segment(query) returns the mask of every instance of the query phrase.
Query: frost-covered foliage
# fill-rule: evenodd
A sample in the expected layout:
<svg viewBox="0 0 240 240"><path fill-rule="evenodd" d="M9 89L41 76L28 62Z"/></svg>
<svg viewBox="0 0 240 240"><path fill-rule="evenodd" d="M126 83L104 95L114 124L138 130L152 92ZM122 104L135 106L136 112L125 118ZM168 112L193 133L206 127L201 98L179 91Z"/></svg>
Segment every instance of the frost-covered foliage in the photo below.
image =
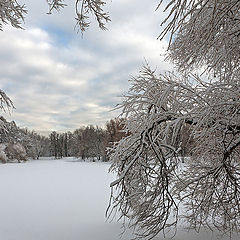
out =
<svg viewBox="0 0 240 240"><path fill-rule="evenodd" d="M8 158L8 159L12 160L16 160L20 163L21 161L25 161L27 160L27 156L25 148L19 143L12 144L10 143L6 145L5 152Z"/></svg>
<svg viewBox="0 0 240 240"><path fill-rule="evenodd" d="M0 116L0 143L11 144L19 143L20 144L24 146L24 152L26 148L26 150L28 157L30 157L34 159L39 157L41 155L46 155L48 154L46 150L47 147L48 149L48 139L35 133L34 131L29 131L26 129L22 129L17 126L14 121L8 122L4 117ZM11 99L7 96L5 92L0 89L0 110L4 111L9 110L15 108ZM3 153L2 156L3 162L5 161L4 159L5 157ZM17 150L15 151L19 151L21 150Z"/></svg>
<svg viewBox="0 0 240 240"><path fill-rule="evenodd" d="M107 2L103 0L75 0L75 12L76 28L82 32L86 31L86 30L90 25L91 21L89 19L89 14L91 14L97 19L98 25L102 30L106 30L106 23L110 21L109 14L102 9ZM27 15L27 10L25 5L19 4L17 0L0 0L0 30L2 30L4 24L10 24L16 28L22 28L22 23L24 20L26 13ZM49 10L48 14L52 14L53 10L59 11L67 5L65 0L45 0L49 6Z"/></svg>
<svg viewBox="0 0 240 240"><path fill-rule="evenodd" d="M0 117L0 134L1 138L5 137L7 135L8 131L5 119L2 117Z"/></svg>
<svg viewBox="0 0 240 240"><path fill-rule="evenodd" d="M49 14L51 14L53 10L60 11L61 9L62 8L63 8L67 5L63 2L66 2L63 0L46 0L49 6Z"/></svg>
<svg viewBox="0 0 240 240"><path fill-rule="evenodd" d="M239 77L239 69L240 49L239 45L240 33L240 0L172 0L167 7L167 9L171 9L170 14L168 19L170 22L160 36L162 39L170 30L171 34L169 57L176 65L181 70L189 70L189 68L202 67L212 70L214 74L225 81L235 75ZM171 43L173 37L174 35L174 41Z"/></svg>
<svg viewBox="0 0 240 240"><path fill-rule="evenodd" d="M6 146L4 145L6 144L0 144L0 162L2 163L6 163L8 159L7 158L5 151Z"/></svg>
<svg viewBox="0 0 240 240"><path fill-rule="evenodd" d="M82 32L86 31L89 27L91 23L89 19L89 14L92 14L96 19L98 23L99 28L103 30L106 30L106 23L110 21L110 18L108 13L103 10L103 8L106 3L106 1L102 0L75 0L75 10L76 18L75 16L77 30ZM49 13L51 13L53 9L58 10L59 10L66 5L64 0L47 0L48 3L50 8Z"/></svg>
<svg viewBox="0 0 240 240"><path fill-rule="evenodd" d="M144 67L138 76L132 78L130 91L125 96L121 105L122 111L121 117L125 118L125 132L129 134L110 150L110 158L113 162L111 170L117 172L118 178L111 184L112 190L109 213L119 211L121 218L127 219L130 225L136 231L136 237L147 239L151 239L159 233L176 227L181 216L185 219L189 228L198 231L202 227L206 227L212 230L216 229L231 235L234 231L240 232L240 98L239 68L240 64L239 1L187 0L172 0L166 7L170 14L163 23L168 23L160 38L164 37L169 31L171 36L167 55L176 65L181 74L170 73L157 75L148 65ZM187 151L191 159L184 170L180 170L181 155L183 142L194 142L188 145ZM190 71L196 68L208 68L208 78L201 78ZM185 205L186 214L182 216L179 211L179 205ZM186 135L185 128L191 133Z"/></svg>
<svg viewBox="0 0 240 240"><path fill-rule="evenodd" d="M19 143L11 144L13 143L6 143L4 144L0 144L0 160L3 164L4 163L11 161L19 161L17 162L25 161L27 160L27 156L25 148Z"/></svg>
<svg viewBox="0 0 240 240"><path fill-rule="evenodd" d="M239 210L240 202L240 170L239 166L240 152L240 116L239 112L240 102L240 83L203 82L198 78L194 76L183 79L170 73L165 75L157 75L146 65L137 77L131 78L132 85L122 104L122 115L127 119L125 129L130 135L120 141L114 148L110 158L113 162L112 169L118 172L118 179L111 184L114 189L112 197L112 207L118 209L123 217L129 218L136 230L137 234L142 237L151 238L161 231L171 226L176 226L178 219L178 207L179 201L188 203L189 214L187 218L191 228L197 228L202 225L207 225L211 223L220 230L240 230L240 214ZM180 161L181 143L185 135L183 130L187 124L192 134L188 136L195 143L190 151L191 155L191 162L189 168L179 176L178 168Z"/></svg>
<svg viewBox="0 0 240 240"><path fill-rule="evenodd" d="M7 161L8 160L6 155L4 151L0 151L0 160L2 163L6 163Z"/></svg>
<svg viewBox="0 0 240 240"><path fill-rule="evenodd" d="M8 24L10 23L13 27L18 28L22 28L21 25L22 21L24 20L24 16L27 12L24 5L19 4L16 0L0 0L0 30L2 30L3 26L3 24Z"/></svg>
<svg viewBox="0 0 240 240"><path fill-rule="evenodd" d="M103 11L103 8L107 1L103 0L76 0L76 15L77 15L76 19L77 23L76 22L76 27L82 32L86 31L89 27L91 22L89 20L89 13L93 14L95 17L98 23L99 28L103 30L106 30L106 23L110 21L110 18L108 13Z"/></svg>
<svg viewBox="0 0 240 240"><path fill-rule="evenodd" d="M5 92L0 89L0 109L4 111L7 109L12 108L14 108L13 102L11 100L6 94Z"/></svg>
<svg viewBox="0 0 240 240"><path fill-rule="evenodd" d="M27 129L22 129L18 127L14 121L9 122L5 119L2 117L0 117L0 122L4 127L0 129L0 142L5 144L12 143L10 144L16 143L20 143L25 149L28 157L31 158L35 159L40 157L41 156L49 156L50 154L49 149L50 141L47 137L41 136L35 132Z"/></svg>
<svg viewBox="0 0 240 240"><path fill-rule="evenodd" d="M6 94L5 92L0 89L0 110L2 111L6 111L7 109L14 108L13 102L11 100ZM4 138L8 135L9 128L9 124L1 115L0 117L0 141L2 144ZM2 159L4 159L4 153L2 156Z"/></svg>

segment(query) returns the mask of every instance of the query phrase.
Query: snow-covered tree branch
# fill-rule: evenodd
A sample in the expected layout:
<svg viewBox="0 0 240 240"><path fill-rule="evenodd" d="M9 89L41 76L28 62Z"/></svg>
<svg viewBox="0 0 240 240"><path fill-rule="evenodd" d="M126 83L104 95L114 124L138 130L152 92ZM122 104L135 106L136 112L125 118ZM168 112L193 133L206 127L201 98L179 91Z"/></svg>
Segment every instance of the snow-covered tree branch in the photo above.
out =
<svg viewBox="0 0 240 240"><path fill-rule="evenodd" d="M77 14L76 21L76 27L82 32L86 31L89 28L90 24L89 15L90 13L94 15L98 23L99 28L103 30L106 30L106 23L110 21L110 17L108 13L104 12L103 8L106 3L106 1L98 0L76 0L76 16Z"/></svg>
<svg viewBox="0 0 240 240"><path fill-rule="evenodd" d="M163 23L169 21L169 23L159 37L161 40L169 31L171 35L169 43L169 57L176 65L181 70L187 70L195 68L203 67L214 72L215 75L220 78L228 79L232 76L239 76L239 65L240 53L239 49L240 27L240 2L237 0L217 0L219 1L211 0L174 0L169 3L165 10L169 9L170 13L168 17Z"/></svg>
<svg viewBox="0 0 240 240"><path fill-rule="evenodd" d="M13 27L18 28L22 28L21 25L24 20L24 17L27 12L27 11L24 5L19 4L16 0L0 0L0 30L2 30L3 26L3 24L11 24Z"/></svg>
<svg viewBox="0 0 240 240"><path fill-rule="evenodd" d="M5 111L6 108L14 108L13 102L11 100L6 94L5 92L0 89L0 109Z"/></svg>
<svg viewBox="0 0 240 240"><path fill-rule="evenodd" d="M239 54L240 40L239 29L240 1L184 0L176 0L169 2L165 10L169 10L169 15L162 24L168 23L159 38L163 38L170 31L169 48L167 56L177 67L182 73L175 74L171 73L157 75L148 65L143 67L138 76L131 79L131 88L121 104L122 116L126 119L125 126L125 132L131 133L112 148L110 152L110 158L113 162L111 170L117 172L118 178L111 184L112 192L109 213L119 210L121 218L127 219L135 230L137 238L151 239L160 232L164 233L166 229L176 227L180 217L187 219L188 227L197 231L203 226L212 229L216 228L224 233L232 233L239 230L240 222L240 170L239 166L240 152L240 111ZM183 140L188 143L188 151L189 159L185 170L180 170L183 144ZM204 68L210 71L208 77L202 78L190 72L196 68ZM184 206L187 212L184 217L179 213L179 206ZM186 135L185 129L189 130L190 134Z"/></svg>
<svg viewBox="0 0 240 240"><path fill-rule="evenodd" d="M106 31L106 23L110 21L110 17L108 13L103 10L103 8L107 1L101 0L75 0L75 12L76 28L78 31L85 32L92 22L89 19L89 15L92 14L96 18L99 28ZM27 6L19 4L17 0L0 0L0 30L2 30L4 24L10 24L16 28L22 28L22 24L27 13ZM65 0L45 0L49 6L49 10L48 14L52 14L53 10L59 11L67 5Z"/></svg>
<svg viewBox="0 0 240 240"><path fill-rule="evenodd" d="M223 84L219 81L211 83L202 81L196 76L182 77L170 73L158 76L148 66L144 66L139 75L131 80L132 85L122 104L122 115L126 120L125 131L131 133L112 149L110 157L113 162L112 169L118 172L118 178L111 185L115 190L112 195L112 211L116 208L123 218L127 217L136 229L137 236L150 239L163 230L169 227L176 226L178 219L178 206L180 202L187 202L190 213L187 217L191 226L196 229L201 225L208 225L210 216L212 221L218 228L223 229L234 223L235 229L240 220L240 215L236 210L240 203L239 180L238 176L240 172L238 167L240 154L240 121L239 108L240 104L239 91L239 83L232 84L228 83ZM187 124L192 134L188 136L188 142L192 137L194 144L191 150L191 163L188 169L179 176L179 164L181 160L181 151L184 134L184 128ZM217 181L228 178L228 183L205 196L204 191L211 185L212 189L216 186L216 176L221 176ZM225 202L221 198L216 205L216 192L219 194L232 193ZM231 217L228 209L224 209L227 200L235 212ZM206 217L202 218L200 209L206 209ZM210 202L206 206L205 198ZM198 191L194 191L197 185ZM198 200L197 205L193 202Z"/></svg>

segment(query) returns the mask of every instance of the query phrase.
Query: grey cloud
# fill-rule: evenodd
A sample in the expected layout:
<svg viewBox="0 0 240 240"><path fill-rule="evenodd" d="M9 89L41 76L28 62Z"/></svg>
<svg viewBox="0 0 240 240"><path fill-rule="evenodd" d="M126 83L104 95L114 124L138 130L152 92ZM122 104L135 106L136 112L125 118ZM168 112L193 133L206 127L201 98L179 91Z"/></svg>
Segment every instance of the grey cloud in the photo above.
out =
<svg viewBox="0 0 240 240"><path fill-rule="evenodd" d="M45 133L54 130L70 130L80 126L89 124L102 125L111 118L117 116L119 112L111 111L120 100L119 96L126 92L129 86L128 80L130 76L136 74L144 61L144 56L150 64L162 71L171 68L170 64L164 62L161 56L166 48L166 42L158 42L156 38L159 28L160 17L152 13L156 3L152 5L145 1L141 4L137 1L115 0L108 7L112 14L113 22L109 24L109 31L102 32L94 26L84 35L83 39L72 31L74 13L72 12L71 7L58 14L50 16L44 15L45 1L34 1L27 0L26 3L29 7L29 15L26 20L27 30L21 31L6 27L0 39L0 65L2 70L0 74L0 86L13 100L17 108L11 116L4 114L9 119L15 120L23 127L28 127ZM61 41L61 37L65 38L64 34L69 38L68 42ZM43 14L39 13L39 9L43 9ZM55 29L50 31L45 29Z"/></svg>

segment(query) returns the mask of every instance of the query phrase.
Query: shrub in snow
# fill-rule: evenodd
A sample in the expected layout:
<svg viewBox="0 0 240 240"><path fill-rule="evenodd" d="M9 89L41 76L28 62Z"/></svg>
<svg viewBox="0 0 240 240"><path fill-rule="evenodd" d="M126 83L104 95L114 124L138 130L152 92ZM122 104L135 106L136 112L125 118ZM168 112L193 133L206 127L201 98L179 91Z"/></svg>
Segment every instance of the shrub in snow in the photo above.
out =
<svg viewBox="0 0 240 240"><path fill-rule="evenodd" d="M2 163L6 163L7 161L7 157L4 151L5 149L5 144L0 144L0 160Z"/></svg>
<svg viewBox="0 0 240 240"><path fill-rule="evenodd" d="M27 160L27 156L25 148L19 143L13 144L9 143L6 147L5 151L7 155L8 158L13 160L17 160L18 162L25 161Z"/></svg>
<svg viewBox="0 0 240 240"><path fill-rule="evenodd" d="M6 154L2 151L0 151L0 160L2 163L6 163L7 162L7 158Z"/></svg>

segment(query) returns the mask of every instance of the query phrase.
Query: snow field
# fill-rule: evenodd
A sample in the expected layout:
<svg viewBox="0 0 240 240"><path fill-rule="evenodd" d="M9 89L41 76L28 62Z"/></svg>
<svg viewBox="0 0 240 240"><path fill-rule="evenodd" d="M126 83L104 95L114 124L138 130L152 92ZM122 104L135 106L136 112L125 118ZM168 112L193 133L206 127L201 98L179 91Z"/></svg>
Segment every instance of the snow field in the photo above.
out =
<svg viewBox="0 0 240 240"><path fill-rule="evenodd" d="M10 164L0 165L0 187L1 191L0 212L0 240L117 240L121 231L121 223L107 223L105 217L105 211L108 203L110 191L109 184L113 180L114 176L108 173L109 164L103 163L94 163L74 162L72 158L59 160L45 160L31 161L20 164Z"/></svg>
<svg viewBox="0 0 240 240"><path fill-rule="evenodd" d="M106 222L105 213L108 204L110 192L110 182L114 180L114 175L108 173L109 164L98 162L80 162L73 158L64 158L60 160L49 159L34 160L19 164L17 163L0 164L0 187L1 191L0 206L0 240L120 240L118 239L126 240L130 239L132 235L128 232L120 238L122 232L121 223L114 222ZM199 234L179 228L175 238L166 237L165 239L182 240L214 240L219 239L224 240L228 237L220 237L210 232L203 231ZM240 236L231 238L233 240L240 239ZM160 236L157 240L162 240L164 236Z"/></svg>

